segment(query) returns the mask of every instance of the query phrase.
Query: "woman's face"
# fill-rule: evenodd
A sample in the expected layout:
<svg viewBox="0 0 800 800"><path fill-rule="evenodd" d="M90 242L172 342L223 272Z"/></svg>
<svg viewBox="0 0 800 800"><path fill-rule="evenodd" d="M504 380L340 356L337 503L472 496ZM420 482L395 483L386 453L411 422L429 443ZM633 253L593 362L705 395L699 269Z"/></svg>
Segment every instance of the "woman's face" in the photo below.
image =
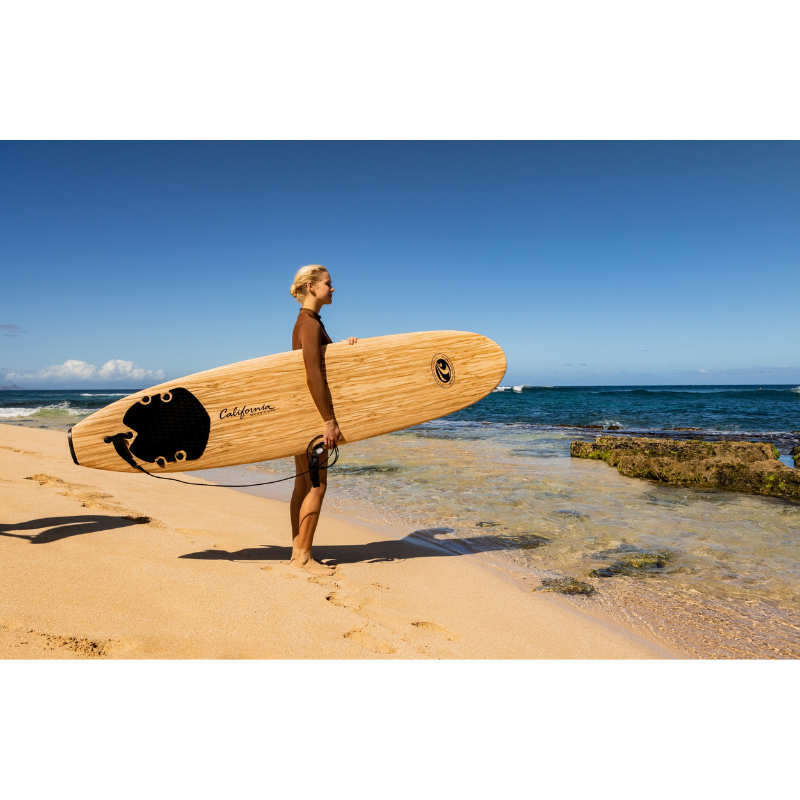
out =
<svg viewBox="0 0 800 800"><path fill-rule="evenodd" d="M332 301L332 295L334 291L331 281L331 277L328 273L324 273L318 282L310 284L311 292L316 299L323 304L330 304Z"/></svg>

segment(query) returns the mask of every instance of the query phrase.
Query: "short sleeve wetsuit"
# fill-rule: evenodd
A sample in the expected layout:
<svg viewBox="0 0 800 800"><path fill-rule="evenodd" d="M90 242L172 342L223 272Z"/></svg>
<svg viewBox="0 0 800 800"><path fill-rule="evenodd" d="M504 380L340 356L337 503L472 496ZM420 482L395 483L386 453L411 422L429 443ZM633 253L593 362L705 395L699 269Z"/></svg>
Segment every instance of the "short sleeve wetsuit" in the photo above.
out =
<svg viewBox="0 0 800 800"><path fill-rule="evenodd" d="M316 406L324 421L334 419L334 414L328 399L326 388L322 372L322 346L333 343L326 331L319 315L307 308L301 308L292 335L292 350L302 349L309 390Z"/></svg>

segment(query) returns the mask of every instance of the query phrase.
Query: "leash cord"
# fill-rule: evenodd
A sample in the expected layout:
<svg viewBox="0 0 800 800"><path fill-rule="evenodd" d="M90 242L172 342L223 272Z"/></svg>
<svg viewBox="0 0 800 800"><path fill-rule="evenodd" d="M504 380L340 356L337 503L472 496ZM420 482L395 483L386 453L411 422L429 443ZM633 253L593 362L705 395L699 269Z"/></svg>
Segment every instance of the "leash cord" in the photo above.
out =
<svg viewBox="0 0 800 800"><path fill-rule="evenodd" d="M125 434L118 434L114 436L106 437L105 441L114 445L116 451L128 464L147 475L156 479L167 480L193 486L225 488L246 488L273 484L293 479L323 469L327 469L334 466L338 462L339 452L338 446L334 443L332 450L335 456L333 462L328 463L330 458L329 452L318 446L312 450L315 441L323 437L317 436L309 443L306 453L310 465L322 452L326 452L325 462L317 465L315 470L313 466L304 472L283 478L270 481L248 484L199 484L175 478L150 473L135 461L125 440L129 437Z"/></svg>

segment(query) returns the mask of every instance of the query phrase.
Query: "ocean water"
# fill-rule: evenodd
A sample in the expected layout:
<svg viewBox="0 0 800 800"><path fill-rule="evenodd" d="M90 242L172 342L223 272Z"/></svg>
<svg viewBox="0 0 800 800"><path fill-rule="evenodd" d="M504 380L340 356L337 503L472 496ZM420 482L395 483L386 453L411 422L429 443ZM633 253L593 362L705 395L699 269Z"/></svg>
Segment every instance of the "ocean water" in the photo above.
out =
<svg viewBox="0 0 800 800"><path fill-rule="evenodd" d="M743 434L750 433L773 434L780 438L785 434L800 433L800 385L766 386L684 386L566 387L502 386L481 401L449 417L451 421L482 422L537 426L559 426L616 425L631 431L664 430L687 428ZM36 422L42 421L49 425L70 426L107 404L134 391L130 389L95 389L89 390L0 390L0 420Z"/></svg>
<svg viewBox="0 0 800 800"><path fill-rule="evenodd" d="M576 439L590 440L612 425L619 434L773 441L789 466L788 451L800 442L800 386L645 387L502 387L478 403L451 416L407 430L342 447L339 464L331 471L326 505L364 519L392 525L467 553L484 553L543 579L577 579L595 590L592 595L568 597L577 606L597 608L660 639L686 655L719 658L800 658L800 505L776 499L667 486L625 477L604 463L569 458L569 444ZM82 392L0 392L0 418L15 424L66 427L124 392L99 390ZM253 465L245 471L254 479L290 475L294 465L287 459ZM223 474L212 479L228 482Z"/></svg>
<svg viewBox="0 0 800 800"><path fill-rule="evenodd" d="M133 389L102 389L92 390L0 390L0 421L22 423L31 426L69 428L95 411L122 397L132 393Z"/></svg>
<svg viewBox="0 0 800 800"><path fill-rule="evenodd" d="M800 433L800 386L786 385L762 386L690 386L558 387L502 386L482 401L451 416L452 420L536 425L617 426L633 431L664 430L686 428L742 434L751 433L773 433L779 438L792 432Z"/></svg>

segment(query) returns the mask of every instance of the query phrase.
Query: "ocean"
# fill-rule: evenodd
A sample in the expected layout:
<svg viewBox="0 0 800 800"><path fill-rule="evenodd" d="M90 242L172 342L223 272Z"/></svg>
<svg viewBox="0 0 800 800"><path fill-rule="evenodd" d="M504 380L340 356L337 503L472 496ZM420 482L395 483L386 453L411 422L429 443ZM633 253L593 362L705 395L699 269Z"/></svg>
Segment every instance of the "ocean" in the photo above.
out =
<svg viewBox="0 0 800 800"><path fill-rule="evenodd" d="M544 387L524 386L501 386L483 400L447 418L456 421L537 426L618 426L634 431L696 428L702 431L733 433L737 435L767 434L782 438L789 433L800 434L800 387L791 385L743 386L642 386ZM105 405L131 393L135 389L97 389L93 390L0 390L0 420L39 422L51 425L71 425Z"/></svg>
<svg viewBox="0 0 800 800"><path fill-rule="evenodd" d="M711 439L736 439L773 442L789 467L788 451L800 442L800 386L755 386L501 387L478 403L446 418L341 448L340 463L331 471L326 506L366 521L390 526L406 535L436 540L462 552L483 554L515 571L527 571L545 580L575 579L595 590L591 595L567 595L567 602L594 609L653 635L688 656L715 658L800 658L800 506L779 499L667 486L623 476L604 463L569 458L569 442L606 433ZM87 391L0 391L0 418L15 424L65 428L127 392L112 389ZM285 476L294 469L290 459L198 474L223 483ZM291 482L249 492L285 499Z"/></svg>
<svg viewBox="0 0 800 800"><path fill-rule="evenodd" d="M136 390L130 389L69 390L45 390L22 389L18 390L0 390L0 421L24 422L29 425L47 427L68 428L100 408Z"/></svg>

